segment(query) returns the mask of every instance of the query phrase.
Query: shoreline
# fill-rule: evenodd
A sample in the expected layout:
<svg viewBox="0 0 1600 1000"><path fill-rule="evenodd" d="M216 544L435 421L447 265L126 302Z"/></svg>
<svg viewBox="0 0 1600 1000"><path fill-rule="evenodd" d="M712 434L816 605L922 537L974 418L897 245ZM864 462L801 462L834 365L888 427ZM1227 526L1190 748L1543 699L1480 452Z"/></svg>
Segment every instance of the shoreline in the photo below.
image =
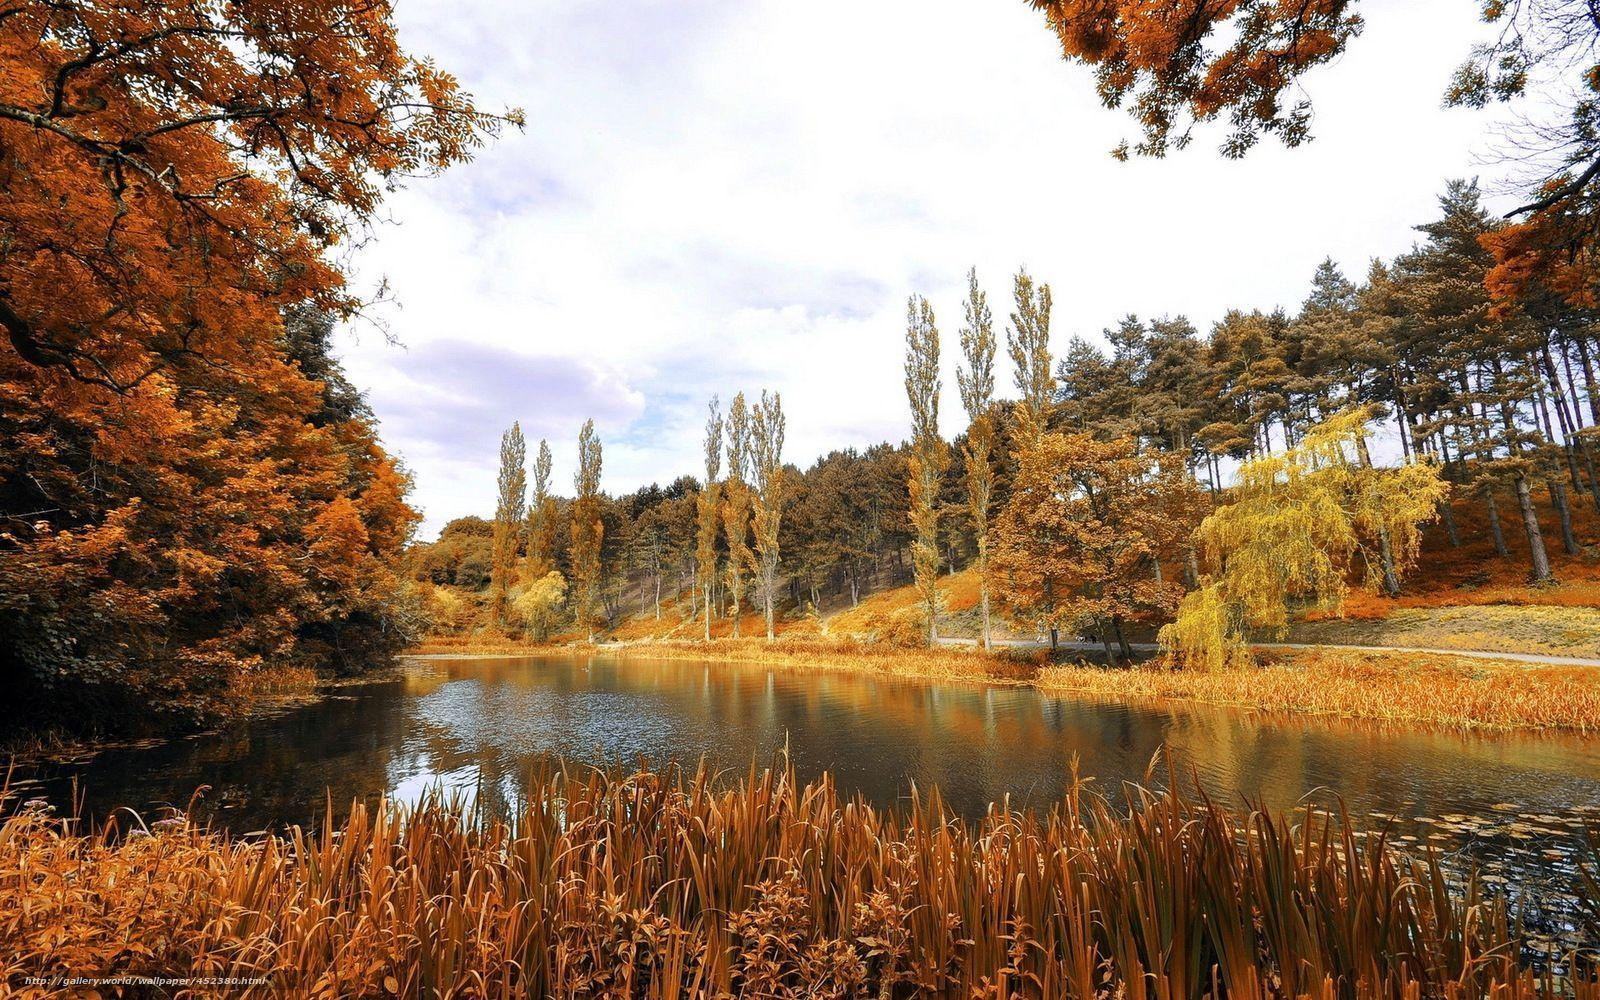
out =
<svg viewBox="0 0 1600 1000"><path fill-rule="evenodd" d="M1600 733L1600 668L1535 665L1453 653L1395 651L1287 650L1263 657L1260 665L1249 669L1212 673L1045 662L1041 659L946 647L934 650L879 647L854 641L725 639L556 644L425 642L400 657L456 658L597 655L630 658L746 663L799 670L844 671L920 680L1026 686L1051 694L1085 695L1126 703L1187 702L1280 714L1326 716L1462 730L1545 731L1591 736Z"/></svg>

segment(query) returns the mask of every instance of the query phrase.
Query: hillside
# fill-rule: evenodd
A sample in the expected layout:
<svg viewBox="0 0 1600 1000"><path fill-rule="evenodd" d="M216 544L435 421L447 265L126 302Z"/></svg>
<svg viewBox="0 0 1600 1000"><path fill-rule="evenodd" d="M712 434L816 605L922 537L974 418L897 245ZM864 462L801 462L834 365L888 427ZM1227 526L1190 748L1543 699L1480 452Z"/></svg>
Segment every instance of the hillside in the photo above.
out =
<svg viewBox="0 0 1600 1000"><path fill-rule="evenodd" d="M1562 552L1559 523L1548 503L1541 505L1542 526L1556 578L1555 584L1535 587L1526 582L1527 539L1515 524L1505 524L1506 558L1496 557L1481 498L1457 498L1452 507L1462 545L1452 547L1442 523L1428 525L1419 562L1404 578L1401 596L1391 599L1354 585L1341 616L1311 614L1295 622L1287 639L1294 642L1524 652L1600 658L1600 517L1588 503L1573 505L1574 532L1581 549L1576 555ZM777 623L778 634L790 638L849 638L892 645L916 645L919 640L917 598L902 564L886 559L874 571L862 574L855 602L848 588L813 591L818 601L794 600L794 587L786 587ZM648 579L621 580L610 596L614 624L602 634L608 641L701 640L706 634L702 617L691 613L688 589L665 588L658 614ZM526 637L487 626L487 580L479 578L475 587L433 585L430 602L436 620L435 639L488 642ZM975 638L979 633L977 574L970 566L940 577L942 637ZM998 639L1034 639L1037 635L1010 622L996 609L992 626ZM757 608L744 611L739 632L747 638L764 635L764 624ZM723 614L712 621L711 638L724 639L734 636L733 619ZM580 638L574 633L559 629L548 638L559 643ZM1137 640L1150 641L1153 630L1136 631Z"/></svg>

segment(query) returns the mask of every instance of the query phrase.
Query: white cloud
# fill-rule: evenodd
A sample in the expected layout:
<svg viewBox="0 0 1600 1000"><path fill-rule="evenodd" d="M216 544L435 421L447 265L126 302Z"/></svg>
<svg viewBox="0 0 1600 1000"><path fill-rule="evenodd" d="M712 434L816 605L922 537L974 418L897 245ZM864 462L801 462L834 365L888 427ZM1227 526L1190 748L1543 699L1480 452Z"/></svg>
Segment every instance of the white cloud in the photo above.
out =
<svg viewBox="0 0 1600 1000"><path fill-rule="evenodd" d="M569 466L579 424L593 414L606 445L606 488L622 491L698 469L705 398L780 389L789 412L789 456L802 465L826 449L904 436L906 419L900 369L906 296L919 291L935 302L949 355L956 350L965 269L976 264L1000 319L1009 309L1009 276L1021 262L1055 288L1054 342L1098 331L1124 313L1187 314L1202 328L1229 306L1295 305L1316 262L1330 254L1357 275L1370 257L1403 251L1447 177L1472 173L1487 117L1437 108L1449 73L1481 31L1471 5L1370 4L1368 29L1340 62L1311 76L1318 140L1296 151L1264 146L1242 162L1220 160L1213 134L1166 160L1117 164L1106 152L1132 130L1127 117L1098 107L1088 72L1064 63L1042 22L1024 2L644 2L622 7L576 2L458 4L416 0L399 5L403 41L455 71L484 104L526 107L528 133L503 137L471 164L402 192L360 263L363 282L387 275L402 305L387 318L404 351L368 334L349 344L347 367L370 390L388 442L413 466L431 531L451 517L490 509L498 434L514 417L552 440L560 466ZM946 376L946 430L959 424L953 376Z"/></svg>

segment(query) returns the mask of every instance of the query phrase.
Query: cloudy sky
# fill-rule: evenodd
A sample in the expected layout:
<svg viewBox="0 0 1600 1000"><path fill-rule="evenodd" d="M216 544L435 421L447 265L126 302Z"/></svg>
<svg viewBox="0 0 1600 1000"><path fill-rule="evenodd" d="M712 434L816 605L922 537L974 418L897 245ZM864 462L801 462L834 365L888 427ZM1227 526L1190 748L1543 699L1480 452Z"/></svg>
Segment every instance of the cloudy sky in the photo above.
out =
<svg viewBox="0 0 1600 1000"><path fill-rule="evenodd" d="M1053 37L1022 0L642 0L622 6L583 0L398 0L403 42L453 70L486 107L524 107L528 130L503 137L468 165L399 193L358 265L365 288L386 277L397 302L380 310L397 347L368 325L350 328L342 345L349 373L369 391L385 440L414 470L427 538L452 516L491 513L499 433L514 420L555 449L558 489L570 491L579 425L592 415L605 445L604 488L617 493L698 469L706 399L778 389L789 417L787 456L802 466L829 449L903 438L908 417L900 372L907 295L928 295L954 352L966 268L976 265L999 318L1008 311L1010 276L1020 264L1054 287L1053 344L1097 333L1123 314L1186 314L1203 329L1229 306L1295 306L1316 263L1329 254L1352 274L1409 246L1448 176L1493 176L1485 114L1439 108L1448 75L1483 31L1468 0L1374 0L1362 6L1369 25L1343 60L1310 76L1317 141L1294 151L1265 145L1243 162L1221 160L1213 133L1166 160L1120 164L1107 155L1132 123L1096 103L1088 70L1062 62ZM960 417L953 376L946 376L945 430L954 433Z"/></svg>

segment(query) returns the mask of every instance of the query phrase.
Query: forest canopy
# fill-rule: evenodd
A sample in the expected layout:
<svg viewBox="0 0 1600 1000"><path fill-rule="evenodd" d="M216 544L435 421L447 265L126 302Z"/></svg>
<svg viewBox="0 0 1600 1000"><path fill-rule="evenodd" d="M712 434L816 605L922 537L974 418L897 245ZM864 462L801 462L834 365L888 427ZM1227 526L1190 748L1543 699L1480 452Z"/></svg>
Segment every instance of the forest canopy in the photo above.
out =
<svg viewBox="0 0 1600 1000"><path fill-rule="evenodd" d="M405 502L409 477L380 446L371 415L329 351L333 322L358 310L336 254L353 243L394 184L460 162L503 121L479 112L448 74L400 48L388 4L323 0L295 4L91 0L73 4L6 3L0 13L0 323L7 335L0 357L0 690L41 721L124 728L215 714L244 679L267 664L358 667L371 653L397 647L415 631L404 584L386 565L409 537L418 516Z"/></svg>

